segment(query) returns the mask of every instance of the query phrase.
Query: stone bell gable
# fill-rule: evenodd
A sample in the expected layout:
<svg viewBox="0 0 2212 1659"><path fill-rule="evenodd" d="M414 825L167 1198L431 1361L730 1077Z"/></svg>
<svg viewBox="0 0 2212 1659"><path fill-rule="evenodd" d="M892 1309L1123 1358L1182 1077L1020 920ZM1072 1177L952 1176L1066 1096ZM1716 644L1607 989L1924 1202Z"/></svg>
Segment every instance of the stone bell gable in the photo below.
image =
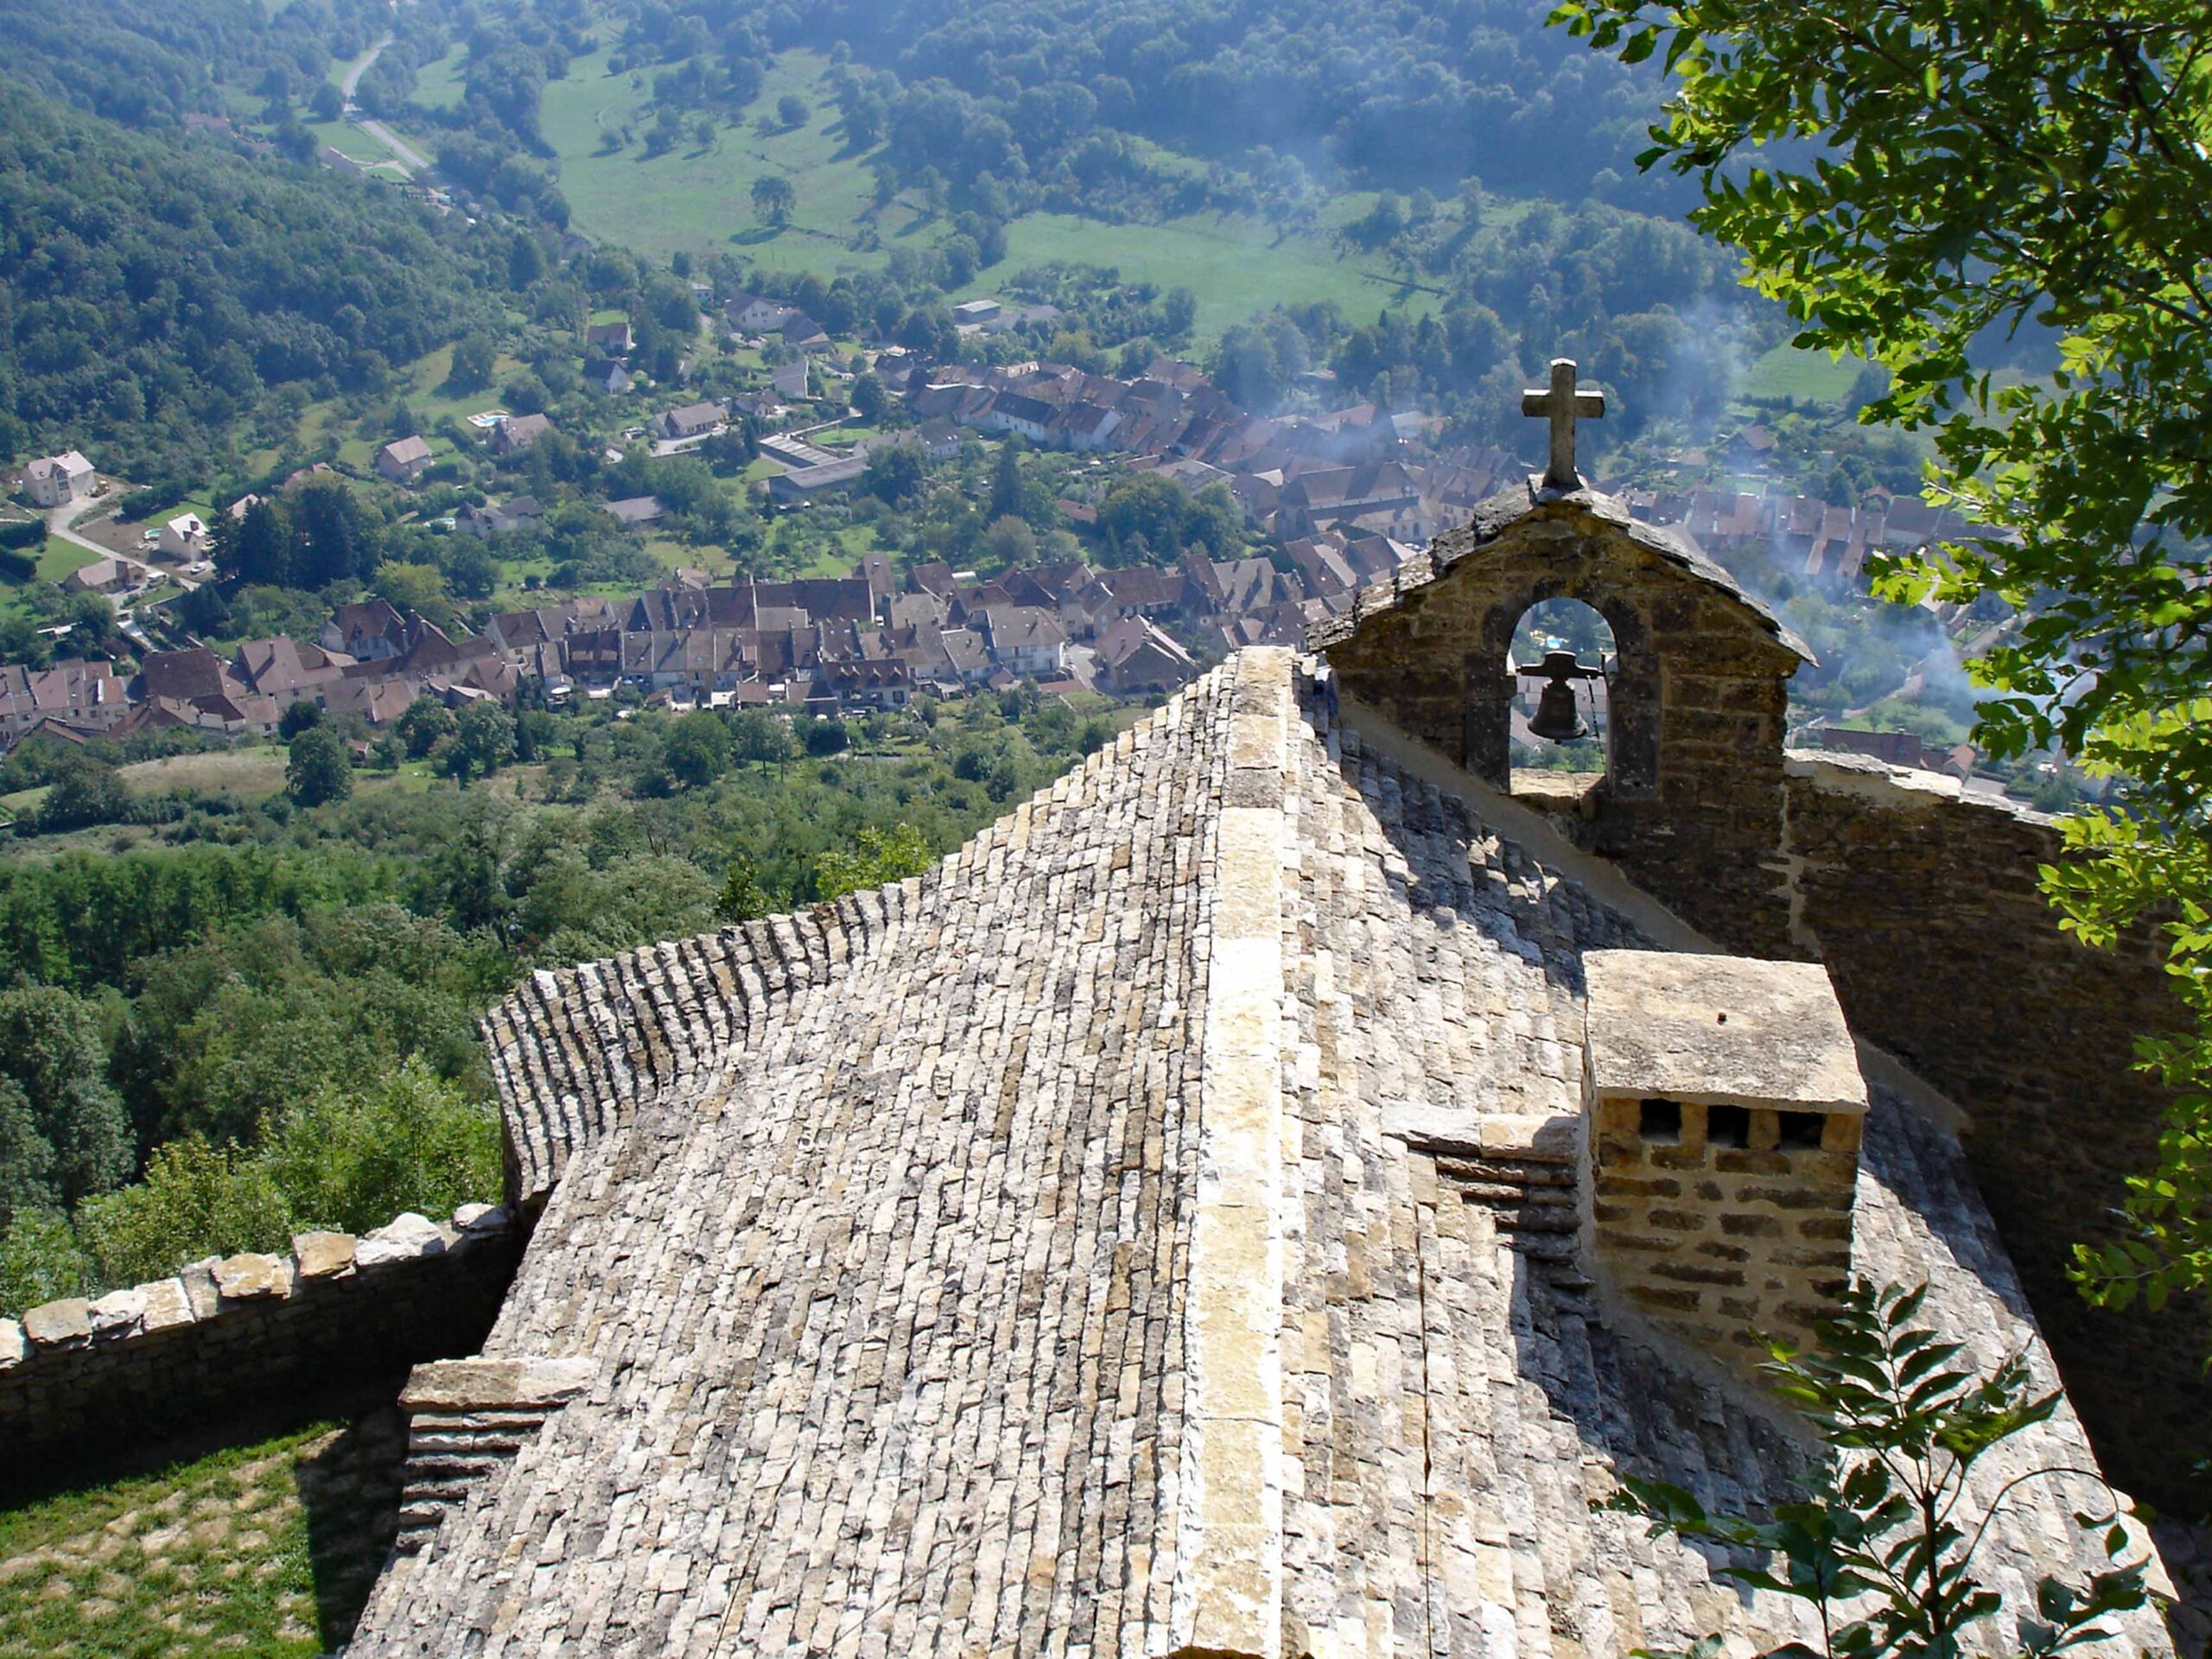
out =
<svg viewBox="0 0 2212 1659"><path fill-rule="evenodd" d="M1566 597L1590 605L1611 626L1618 654L1608 682L1607 773L1580 806L1577 840L1623 866L1635 880L1713 938L1759 954L1789 953L1784 844L1786 681L1813 654L1784 625L1694 545L1669 531L1632 521L1619 501L1585 490L1562 494L1516 486L1485 501L1465 528L1440 537L1426 559L1410 560L1392 582L1366 591L1353 612L1319 626L1307 643L1325 654L1347 692L1501 791L1510 791L1510 719L1516 683L1510 647L1519 619L1536 602Z"/></svg>

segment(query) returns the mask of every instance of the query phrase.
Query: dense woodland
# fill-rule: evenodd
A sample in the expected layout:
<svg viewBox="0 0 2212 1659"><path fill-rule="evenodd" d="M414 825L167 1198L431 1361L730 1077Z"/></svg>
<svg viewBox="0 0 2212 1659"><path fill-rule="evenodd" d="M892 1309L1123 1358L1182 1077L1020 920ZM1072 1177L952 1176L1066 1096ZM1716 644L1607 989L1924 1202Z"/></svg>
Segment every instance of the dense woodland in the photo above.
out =
<svg viewBox="0 0 2212 1659"><path fill-rule="evenodd" d="M108 469L142 480L167 475L196 479L228 463L235 440L285 437L310 395L378 386L393 365L417 358L487 315L506 276L506 246L406 206L391 194L284 162L240 156L212 140L140 135L13 90L0 103L0 451L37 453L64 443L99 448Z"/></svg>

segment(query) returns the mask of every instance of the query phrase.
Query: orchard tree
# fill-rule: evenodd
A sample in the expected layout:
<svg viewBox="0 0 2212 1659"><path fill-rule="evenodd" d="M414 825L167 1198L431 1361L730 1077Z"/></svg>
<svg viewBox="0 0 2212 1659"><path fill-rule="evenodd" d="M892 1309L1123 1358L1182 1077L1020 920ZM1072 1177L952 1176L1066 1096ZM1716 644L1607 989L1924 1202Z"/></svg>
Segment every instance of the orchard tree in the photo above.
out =
<svg viewBox="0 0 2212 1659"><path fill-rule="evenodd" d="M756 215L769 225L779 229L788 223L796 205L796 191L789 179L779 174L768 173L757 177L751 187L751 200Z"/></svg>
<svg viewBox="0 0 2212 1659"><path fill-rule="evenodd" d="M353 785L351 760L343 740L327 726L314 725L299 732L289 742L286 788L294 804L310 808L350 797Z"/></svg>
<svg viewBox="0 0 2212 1659"><path fill-rule="evenodd" d="M1894 600L2005 601L2021 620L1969 668L1983 690L1975 738L2001 759L2056 744L2117 785L2117 800L2065 821L2070 858L2044 876L2064 927L2095 944L2145 920L2164 930L2170 970L2194 1028L2139 1041L2144 1061L2174 1092L2159 1168L2131 1183L2126 1237L2079 1254L2079 1274L2091 1298L2119 1306L2212 1286L2212 68L2198 11L2163 0L1993 0L1968 9L1948 0L1565 0L1554 19L1630 63L1659 54L1678 79L1643 166L1663 165L1702 184L1697 225L1745 255L1750 281L1799 321L1798 345L1865 357L1891 377L1859 418L1932 432L1934 490L1993 532L1885 564L1878 588ZM1988 345L2020 335L2050 346L2056 370L2003 383L1989 373Z"/></svg>

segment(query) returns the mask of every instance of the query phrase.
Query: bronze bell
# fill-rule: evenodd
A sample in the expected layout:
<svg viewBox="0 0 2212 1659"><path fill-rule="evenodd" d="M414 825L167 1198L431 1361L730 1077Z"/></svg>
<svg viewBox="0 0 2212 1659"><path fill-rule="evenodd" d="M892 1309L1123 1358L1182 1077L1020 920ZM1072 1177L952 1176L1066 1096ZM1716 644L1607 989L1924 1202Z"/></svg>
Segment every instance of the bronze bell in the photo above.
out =
<svg viewBox="0 0 2212 1659"><path fill-rule="evenodd" d="M1573 688L1574 680L1600 677L1603 671L1580 664L1572 651L1547 652L1538 669L1520 671L1525 674L1541 674L1545 678L1536 712L1529 722L1529 730L1535 735L1553 743L1563 743L1589 736L1590 728L1580 715Z"/></svg>

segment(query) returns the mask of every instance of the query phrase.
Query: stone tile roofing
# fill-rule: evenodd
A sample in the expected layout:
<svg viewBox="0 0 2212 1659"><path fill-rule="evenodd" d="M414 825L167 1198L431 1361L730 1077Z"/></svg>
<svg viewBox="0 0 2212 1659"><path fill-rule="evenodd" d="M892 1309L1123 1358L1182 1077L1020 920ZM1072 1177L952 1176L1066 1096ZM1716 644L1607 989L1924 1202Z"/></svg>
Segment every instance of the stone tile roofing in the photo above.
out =
<svg viewBox="0 0 2212 1659"><path fill-rule="evenodd" d="M917 880L838 905L538 979L491 1021L520 1198L545 1207L486 1357L594 1363L590 1381L381 1580L349 1651L357 1656L1256 1654L1605 1656L1724 1631L1735 1655L1804 1631L1788 1606L1717 1587L1706 1559L1592 1506L1627 1469L1676 1479L1716 1506L1772 1500L1801 1468L1802 1448L1714 1371L1606 1320L1495 1203L1484 1147L1541 1147L1579 1102L1583 951L1649 944L1639 925L1497 832L1479 785L1447 794L1332 717L1288 652L1251 650L1199 681L1141 727ZM1878 1090L1857 1198L1860 1271L1933 1281L1930 1307L1986 1357L2033 1335L2025 1305L1953 1143ZM2063 1564L2079 1482L2024 1488L1997 1528L2003 1588ZM2065 1409L2007 1453L2086 1465L2081 1428ZM2126 1632L2145 1650L2167 1646L2148 1619Z"/></svg>

